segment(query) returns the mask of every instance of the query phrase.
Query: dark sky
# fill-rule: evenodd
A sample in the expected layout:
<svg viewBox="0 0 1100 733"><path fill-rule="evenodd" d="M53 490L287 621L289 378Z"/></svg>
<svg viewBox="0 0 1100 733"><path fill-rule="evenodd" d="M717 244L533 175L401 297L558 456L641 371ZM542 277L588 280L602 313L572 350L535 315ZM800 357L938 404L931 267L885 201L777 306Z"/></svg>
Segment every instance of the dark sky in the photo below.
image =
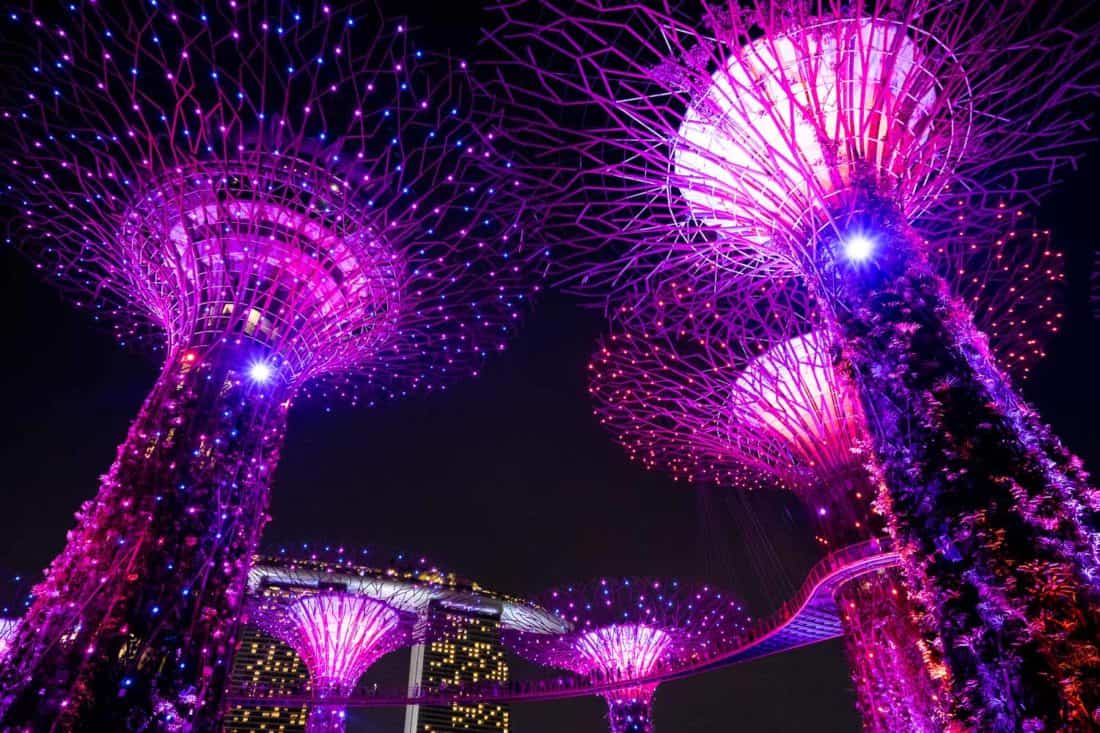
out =
<svg viewBox="0 0 1100 733"><path fill-rule="evenodd" d="M435 396L374 409L339 407L327 415L322 404L301 401L292 411L288 439L273 491L273 516L266 538L276 542L318 539L408 549L496 589L522 594L593 576L641 574L695 579L733 586L761 614L780 602L813 560L795 503L782 494L758 495L750 500L754 530L734 496L694 489L633 466L592 417L585 389L585 363L603 326L599 315L566 296L550 294L535 309L519 337L478 379ZM0 569L37 571L60 550L79 503L92 497L158 369L144 357L122 351L38 279L27 263L8 250L0 252L0 312L8 313L6 347L0 358L0 507ZM833 642L661 687L656 706L657 723L664 731L857 731L858 725L841 645ZM1088 292L1100 181L1100 146L1094 146L1081 167L1038 212L1068 255L1070 284L1066 325L1025 391L1068 444L1094 469L1100 464L1097 347L1100 325L1089 317ZM602 702L592 698L515 707L513 729L519 733L606 731ZM401 711L372 711L353 717L350 731L400 731ZM476 38L477 16L446 18L421 14L420 24L445 22ZM403 683L405 657L394 655L370 676Z"/></svg>

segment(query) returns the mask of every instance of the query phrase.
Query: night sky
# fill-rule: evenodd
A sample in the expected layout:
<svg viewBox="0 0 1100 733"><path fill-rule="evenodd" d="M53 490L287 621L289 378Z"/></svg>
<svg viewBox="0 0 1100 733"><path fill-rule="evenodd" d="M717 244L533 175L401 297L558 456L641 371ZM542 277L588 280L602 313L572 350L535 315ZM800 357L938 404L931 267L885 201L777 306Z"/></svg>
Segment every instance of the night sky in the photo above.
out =
<svg viewBox="0 0 1100 733"><path fill-rule="evenodd" d="M275 481L267 540L278 544L306 540L405 549L498 590L527 595L557 584L606 575L652 575L704 581L732 587L761 616L783 601L813 562L815 552L793 498L773 492L744 497L682 485L632 464L591 415L584 367L604 326L599 312L565 295L549 293L536 305L519 337L475 379L437 395L371 409L302 401L293 408L285 451ZM6 346L0 360L0 507L0 570L37 572L61 549L79 503L90 498L159 369L147 357L121 350L85 316L68 307L14 251L0 251L0 308L8 314ZM656 724L665 731L857 731L859 727L841 644L832 642L661 687L656 704ZM1037 212L1069 259L1066 325L1024 391L1069 446L1095 471L1100 465L1100 391L1096 390L1099 325L1089 314L1089 274L1096 244L1096 201L1100 199L1100 144ZM519 733L604 732L603 700L589 698L513 707L514 730ZM404 711L364 711L353 716L349 731L399 731ZM472 42L483 20L474 12L445 17L414 13L413 24L444 23ZM397 653L369 673L368 679L403 685L408 653ZM470 48L449 37L452 49L465 54Z"/></svg>

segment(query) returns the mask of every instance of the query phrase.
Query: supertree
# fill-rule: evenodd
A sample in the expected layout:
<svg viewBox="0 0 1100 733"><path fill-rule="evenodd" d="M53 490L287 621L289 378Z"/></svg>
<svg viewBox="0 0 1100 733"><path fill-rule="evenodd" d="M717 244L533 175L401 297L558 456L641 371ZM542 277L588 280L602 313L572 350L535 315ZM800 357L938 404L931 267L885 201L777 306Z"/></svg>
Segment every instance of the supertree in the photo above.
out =
<svg viewBox="0 0 1100 733"><path fill-rule="evenodd" d="M249 563L266 520L269 490L291 401L301 392L370 403L440 389L451 379L477 375L484 356L501 349L525 299L512 242L519 239L505 189L514 185L506 158L492 144L497 119L461 61L428 54L409 39L404 22L384 18L371 6L301 8L259 1L37 4L4 12L4 200L12 212L12 241L97 320L110 323L120 344L143 345L163 357L163 369L93 500L82 506L64 551L54 560L19 633L1 680L4 725L106 730L147 726L210 728L240 610Z"/></svg>
<svg viewBox="0 0 1100 733"><path fill-rule="evenodd" d="M337 706L324 704L324 697L350 695L367 668L382 656L401 647L427 641L435 634L430 611L433 604L497 611L503 628L528 633L555 633L568 628L557 616L527 601L495 593L457 575L440 569L423 558L398 553L391 556L366 547L354 552L338 546L312 547L307 544L295 549L281 548L278 553L256 557L249 574L248 621L293 648L309 671L313 699L306 728L310 731L343 731L345 711ZM261 702L265 689L236 691L260 695Z"/></svg>
<svg viewBox="0 0 1100 733"><path fill-rule="evenodd" d="M855 397L832 367L826 340L817 332L792 338L755 357L735 358L731 352L686 343L679 348L626 331L608 339L593 357L590 369L597 414L633 458L647 467L666 471L678 480L749 489L784 488L794 491L805 505L817 542L832 550L880 536L881 524L870 508L876 490L864 466L866 455L861 412ZM925 666L924 641L913 619L913 612L893 570L853 579L839 588L836 599L845 631L844 637L859 708L867 732L908 731L927 733L945 730L944 692Z"/></svg>
<svg viewBox="0 0 1100 733"><path fill-rule="evenodd" d="M791 283L813 294L869 424L869 446L884 481L882 496L890 533L902 554L909 593L925 610L919 622L943 640L942 659L951 672L953 718L977 730L1080 728L1100 721L1098 496L1080 465L1015 391L992 357L985 337L930 263L929 254L960 229L987 230L1015 203L1045 191L1082 136L1082 108L1095 91L1097 23L1065 4L875 0L868 2L761 0L749 3L703 2L702 12L624 2L543 3L534 21L520 4L503 8L509 19L494 36L519 64L512 96L532 117L524 132L532 156L546 161L541 179L558 183L563 198L550 204L545 230L569 242L578 283L599 286L653 313L675 290L690 322L724 318L723 302ZM575 133L558 125L561 110L580 126Z"/></svg>
<svg viewBox="0 0 1100 733"><path fill-rule="evenodd" d="M252 622L267 633L289 645L300 656L310 673L313 694L322 700L327 696L349 694L365 671L382 656L410 643L412 626L409 616L360 589L320 589L306 593L298 589L266 589L255 601L249 615ZM345 727L345 712L341 707L313 704L310 709L306 729L311 733L326 731L343 731Z"/></svg>
<svg viewBox="0 0 1100 733"><path fill-rule="evenodd" d="M743 632L749 619L736 599L709 586L639 578L601 580L549 592L536 600L570 626L565 633L527 632L506 632L504 641L518 655L535 663L573 672L595 682L640 680L639 684L626 684L603 693L609 708L608 719L612 733L641 733L654 730L651 707L658 683L645 678L706 657Z"/></svg>
<svg viewBox="0 0 1100 733"><path fill-rule="evenodd" d="M591 361L591 388L598 416L636 460L684 480L716 483L746 489L780 487L796 491L813 521L816 540L828 550L882 536L882 520L871 510L876 489L865 465L868 461L865 418L850 382L834 368L829 332L800 317L814 310L789 291L785 301L773 303L766 326L745 330L745 322L757 320L756 310L722 321L737 326L725 336L677 343L625 331L607 341ZM857 578L842 586L837 596L859 708L868 731L939 731L945 729L944 690L925 667L926 648L936 639L923 639L896 573L890 571ZM1061 253L1051 250L1046 232L1013 229L998 241L1006 251L995 257L996 269L972 261L966 244L939 251L932 260L959 299L972 305L1002 360L1026 376L1027 364L1019 355L1041 354L1044 337L1058 328L1057 313L1044 314L1063 280ZM1036 273L1013 288L997 287L1000 270Z"/></svg>

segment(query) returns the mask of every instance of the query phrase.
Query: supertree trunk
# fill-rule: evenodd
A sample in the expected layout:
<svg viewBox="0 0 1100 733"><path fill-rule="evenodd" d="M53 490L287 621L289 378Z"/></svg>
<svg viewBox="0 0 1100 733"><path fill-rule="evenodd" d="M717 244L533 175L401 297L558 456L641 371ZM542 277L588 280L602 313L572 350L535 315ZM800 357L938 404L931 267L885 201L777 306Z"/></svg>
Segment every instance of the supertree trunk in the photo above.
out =
<svg viewBox="0 0 1100 733"><path fill-rule="evenodd" d="M306 733L343 733L346 728L346 709L342 706L338 706L312 703L309 710L306 725Z"/></svg>
<svg viewBox="0 0 1100 733"><path fill-rule="evenodd" d="M652 691L644 691L640 694L633 694L625 697L607 698L610 733L651 733L655 730L652 720Z"/></svg>
<svg viewBox="0 0 1100 733"><path fill-rule="evenodd" d="M991 358L985 340L925 261L913 234L888 207L870 202L850 224L875 233L876 255L870 263L843 262L842 241L824 242L824 289L836 315L846 359L867 415L872 446L880 467L883 490L878 498L903 559L905 575L928 645L941 638L937 651L949 671L952 690L952 717L969 729L992 731L1084 729L1095 723L1100 698L1100 577L1097 565L1097 496L1079 465L1014 392Z"/></svg>
<svg viewBox="0 0 1100 733"><path fill-rule="evenodd" d="M926 666L920 633L913 618L895 570L888 570L858 578L842 586L836 594L845 632L844 640L865 733L940 733L946 729L945 696Z"/></svg>
<svg viewBox="0 0 1100 733"><path fill-rule="evenodd" d="M240 609L249 562L267 518L269 482L283 440L287 408L287 389L281 385L259 384L247 375L246 349L222 344L203 350L174 352L131 428L95 499L83 506L65 549L50 567L17 638L3 677L4 729L63 730L212 730Z"/></svg>

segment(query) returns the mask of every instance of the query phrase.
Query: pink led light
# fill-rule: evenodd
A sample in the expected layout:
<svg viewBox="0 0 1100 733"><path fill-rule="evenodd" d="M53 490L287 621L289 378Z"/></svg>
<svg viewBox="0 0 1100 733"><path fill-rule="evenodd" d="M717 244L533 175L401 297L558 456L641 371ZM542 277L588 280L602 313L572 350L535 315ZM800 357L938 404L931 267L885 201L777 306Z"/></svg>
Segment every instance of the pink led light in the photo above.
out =
<svg viewBox="0 0 1100 733"><path fill-rule="evenodd" d="M734 51L725 66L712 75L709 88L686 114L680 127L674 154L677 186L696 214L710 224L742 226L751 221L759 222L763 209L788 227L797 228L819 206L847 188L858 168L873 170L884 186L901 187L897 193L911 213L940 192L939 170L948 164L943 155L953 136L939 133L939 126L966 125L967 112L963 110L957 120L936 119L944 114L937 103L936 62L930 63L901 23L883 18L847 18L832 20L824 19L808 28L761 39ZM770 256L767 248L757 254Z"/></svg>
<svg viewBox="0 0 1100 733"><path fill-rule="evenodd" d="M505 643L520 656L539 664L560 668L588 677L591 682L630 682L601 693L609 706L608 721L613 733L652 731L651 704L659 683L643 678L668 671L718 650L744 633L749 618L735 599L710 587L638 578L613 580L607 579L547 592L540 602L573 628L568 633L506 632Z"/></svg>
<svg viewBox="0 0 1100 733"><path fill-rule="evenodd" d="M273 587L260 589L251 601L250 618L257 626L292 647L309 671L312 691L319 700L311 705L307 725L308 733L342 733L346 717L343 707L326 704L323 698L351 693L359 679L376 660L410 642L409 628L395 607L366 593ZM383 590L379 584L374 590Z"/></svg>
<svg viewBox="0 0 1100 733"><path fill-rule="evenodd" d="M20 619L4 618L0 618L0 661L6 658L11 648L11 643L20 622Z"/></svg>
<svg viewBox="0 0 1100 733"><path fill-rule="evenodd" d="M797 465L811 469L819 476L838 475L849 467L856 458L853 453L860 435L862 411L850 389L842 388L829 353L827 338L818 331L781 343L750 362L733 382L726 420L730 446L743 442L745 435L761 430L760 441L767 442L771 438L785 446ZM748 465L758 466L767 457L757 454Z"/></svg>
<svg viewBox="0 0 1100 733"><path fill-rule="evenodd" d="M642 677L654 671L672 641L670 634L663 630L642 625L621 624L595 629L579 636L574 643L577 653L588 661L592 668L620 678Z"/></svg>
<svg viewBox="0 0 1100 733"><path fill-rule="evenodd" d="M159 4L136 2L91 4L46 18L14 6L4 19L11 53L3 70L24 78L0 115L8 191L20 202L11 239L121 343L156 353L164 368L93 501L88 502L20 628L0 681L0 725L20 728L65 714L60 727L107 729L126 719L132 727L203 726L217 714L228 653L239 622L246 576L268 514L270 481L278 461L288 408L302 394L367 405L445 389L456 380L478 375L488 354L501 350L527 307L531 271L525 267L525 192L504 137L492 135L503 121L460 64L422 50L373 4L294 10L261 2ZM93 680L120 680L118 691L103 695Z"/></svg>
<svg viewBox="0 0 1100 733"><path fill-rule="evenodd" d="M308 668L318 688L348 691L377 659L395 648L402 640L399 614L385 603L364 597L338 593L306 596L286 606L286 621L269 627L294 648Z"/></svg>

